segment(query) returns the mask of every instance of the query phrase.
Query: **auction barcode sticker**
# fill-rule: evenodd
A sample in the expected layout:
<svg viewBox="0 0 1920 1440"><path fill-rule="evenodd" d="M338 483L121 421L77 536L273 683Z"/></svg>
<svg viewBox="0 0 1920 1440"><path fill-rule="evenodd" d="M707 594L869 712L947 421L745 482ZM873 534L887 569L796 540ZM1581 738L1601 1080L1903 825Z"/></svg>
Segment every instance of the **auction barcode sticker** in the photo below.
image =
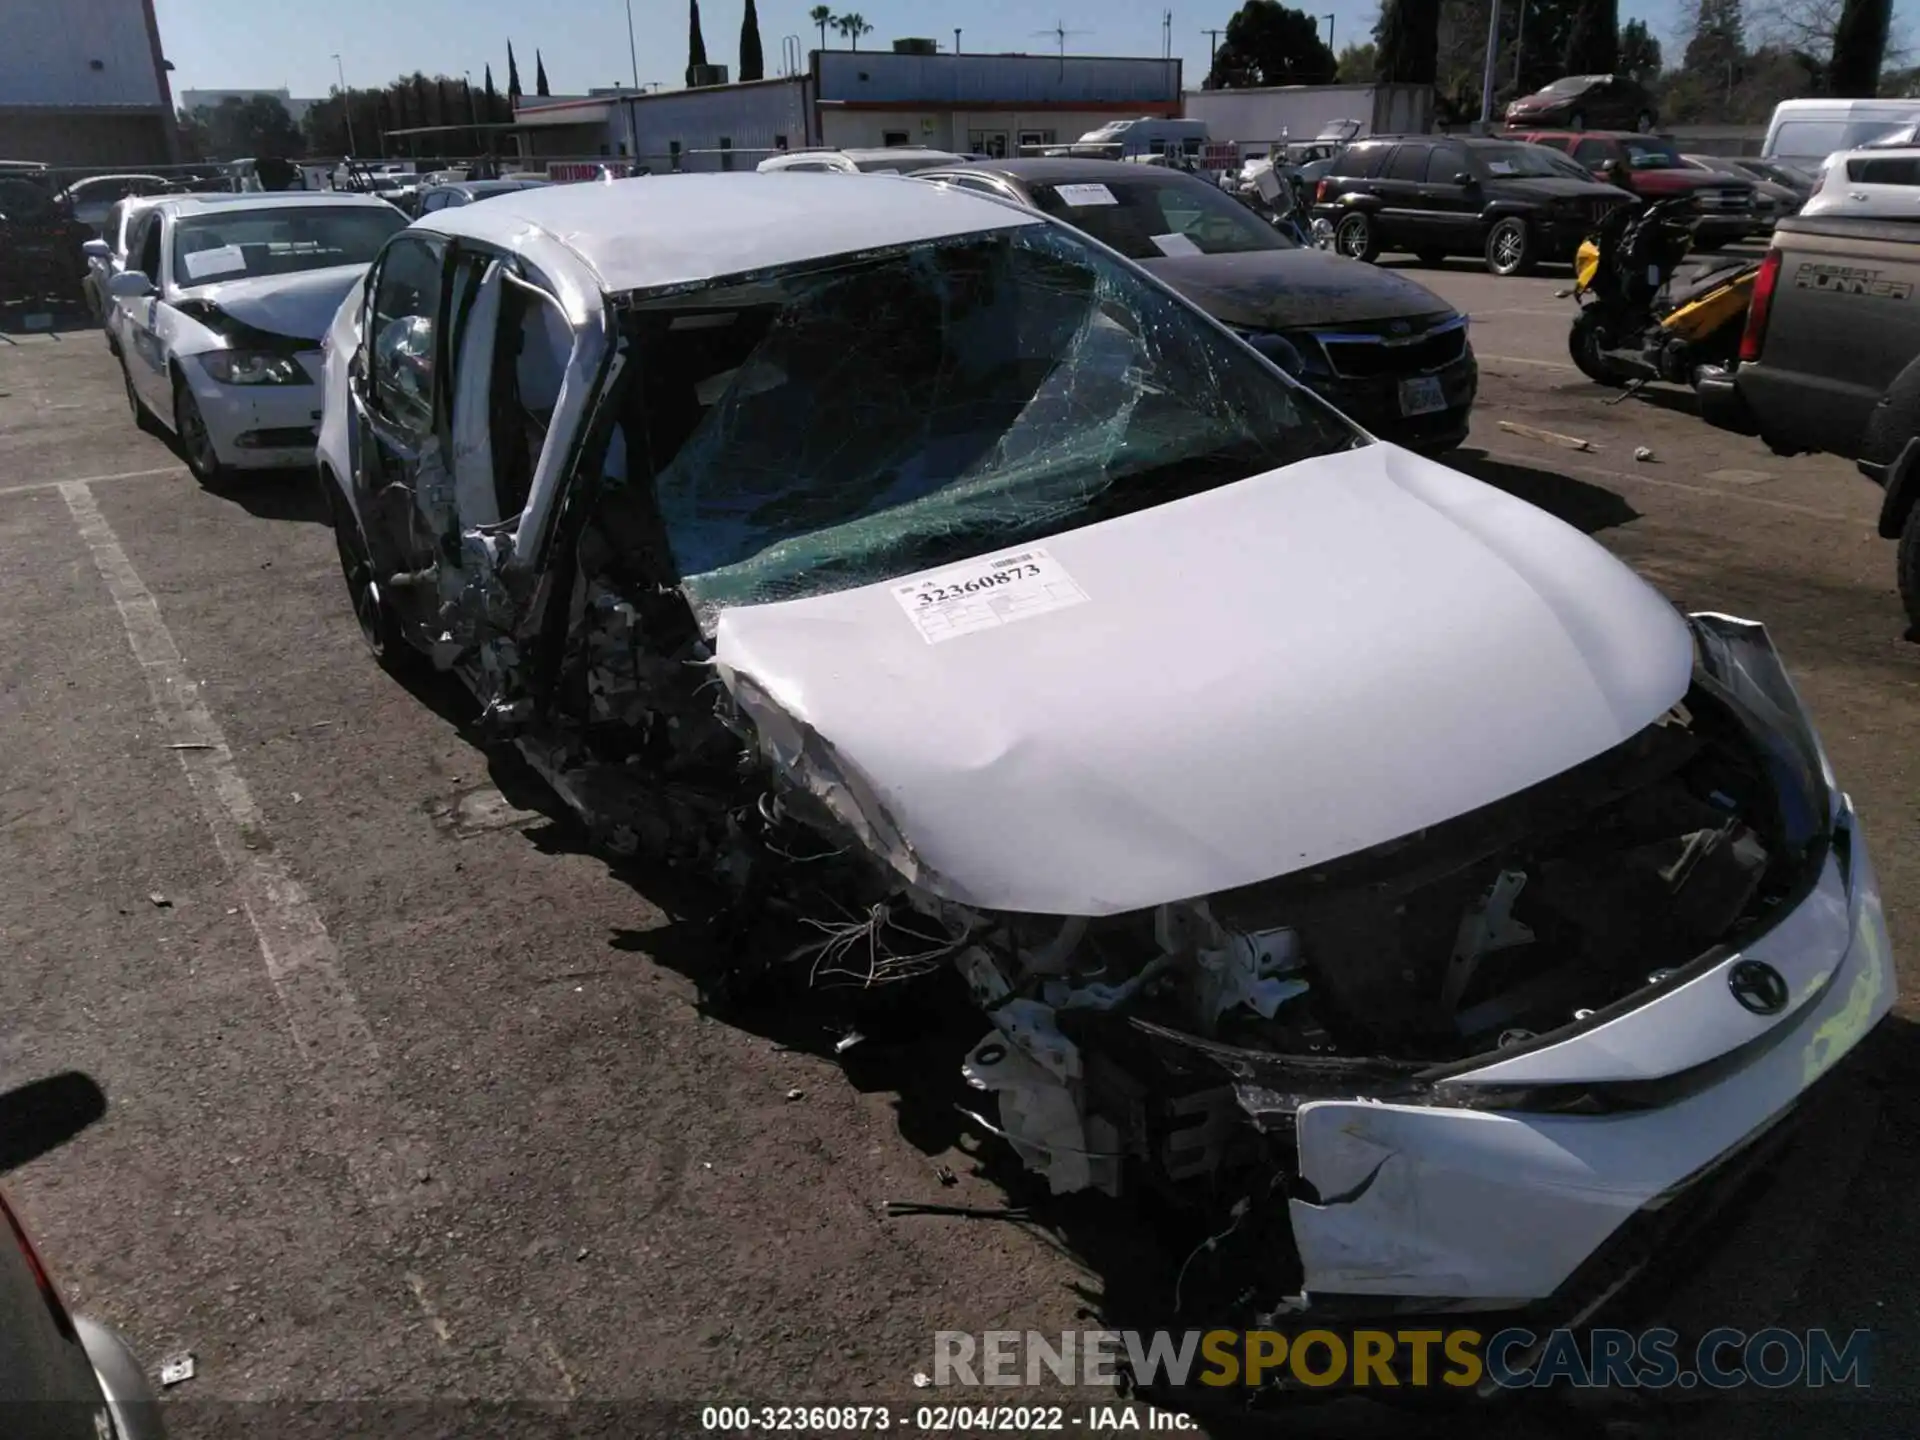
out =
<svg viewBox="0 0 1920 1440"><path fill-rule="evenodd" d="M990 559L974 561L894 586L893 594L927 643L932 644L1082 603L1090 598L1047 550L1036 547Z"/></svg>

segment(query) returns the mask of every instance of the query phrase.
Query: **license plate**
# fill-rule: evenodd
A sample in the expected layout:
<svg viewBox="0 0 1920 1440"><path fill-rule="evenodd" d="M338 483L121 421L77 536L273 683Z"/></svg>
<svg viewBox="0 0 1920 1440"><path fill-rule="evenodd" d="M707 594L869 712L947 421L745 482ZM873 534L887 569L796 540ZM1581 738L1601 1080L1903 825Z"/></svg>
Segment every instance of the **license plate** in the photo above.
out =
<svg viewBox="0 0 1920 1440"><path fill-rule="evenodd" d="M1444 410L1448 406L1440 380L1436 377L1420 377L1401 381L1399 387L1400 404L1403 415L1416 416Z"/></svg>

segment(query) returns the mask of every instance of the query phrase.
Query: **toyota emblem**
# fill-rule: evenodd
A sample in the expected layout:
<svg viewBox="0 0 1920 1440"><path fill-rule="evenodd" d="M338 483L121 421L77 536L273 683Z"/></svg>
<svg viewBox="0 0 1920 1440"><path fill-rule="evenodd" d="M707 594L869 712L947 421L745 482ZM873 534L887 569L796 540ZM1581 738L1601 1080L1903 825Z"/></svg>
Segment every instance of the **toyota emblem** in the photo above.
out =
<svg viewBox="0 0 1920 1440"><path fill-rule="evenodd" d="M1789 990L1785 978L1772 966L1756 960L1742 960L1733 965L1728 976L1729 987L1735 999L1747 1010L1757 1015L1768 1016L1780 1013L1789 1001Z"/></svg>

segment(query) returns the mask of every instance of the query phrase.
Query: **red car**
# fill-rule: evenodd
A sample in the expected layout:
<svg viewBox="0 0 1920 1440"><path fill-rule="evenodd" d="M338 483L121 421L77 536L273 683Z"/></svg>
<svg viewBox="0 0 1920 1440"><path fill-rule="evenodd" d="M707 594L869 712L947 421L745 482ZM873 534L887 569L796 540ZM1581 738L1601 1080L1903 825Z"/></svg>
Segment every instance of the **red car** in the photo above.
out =
<svg viewBox="0 0 1920 1440"><path fill-rule="evenodd" d="M1737 177L1691 167L1672 142L1659 137L1626 131L1572 131L1518 130L1510 137L1560 150L1600 178L1647 201L1691 195L1701 215L1695 229L1695 244L1709 251L1766 231L1767 223L1756 211L1754 185Z"/></svg>

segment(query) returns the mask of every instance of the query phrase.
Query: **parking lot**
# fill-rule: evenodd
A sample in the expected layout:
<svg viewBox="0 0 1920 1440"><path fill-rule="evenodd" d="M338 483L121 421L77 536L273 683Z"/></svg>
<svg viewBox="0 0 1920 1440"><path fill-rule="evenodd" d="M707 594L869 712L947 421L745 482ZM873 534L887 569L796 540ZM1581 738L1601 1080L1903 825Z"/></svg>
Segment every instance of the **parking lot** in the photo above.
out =
<svg viewBox="0 0 1920 1440"><path fill-rule="evenodd" d="M236 1402L368 1400L641 1401L609 1434L696 1427L700 1403L911 1400L935 1331L1159 1323L1175 1269L1144 1217L1099 1198L1051 1202L954 1112L957 1058L980 1024L900 1026L836 1054L846 1023L831 1010L715 1011L699 1003L702 929L667 874L624 871L586 849L525 772L474 745L447 695L405 690L368 659L348 611L324 505L309 475L254 478L211 493L129 415L118 368L94 330L0 339L0 604L10 624L0 739L4 752L0 1081L83 1070L108 1093L106 1120L8 1181L75 1307L119 1324L148 1359L190 1350L198 1373L171 1395L179 1435L237 1432L259 1416ZM1685 393L1660 387L1619 400L1567 362L1565 271L1504 281L1457 262L1412 273L1471 315L1482 383L1470 444L1449 462L1592 533L1682 605L1766 620L1865 820L1901 961L1920 938L1920 646L1908 640L1873 486L1831 457L1784 458L1698 422ZM1841 1123L1760 1199L1740 1258L1690 1301L1728 1324L1878 1330L1873 1399L1732 1400L1669 1422L1701 1436L1910 1434L1920 1371L1920 1234L1909 1221L1920 1165L1920 1094L1911 977ZM882 1218L885 1200L1036 1206L1031 1224L946 1216Z"/></svg>

